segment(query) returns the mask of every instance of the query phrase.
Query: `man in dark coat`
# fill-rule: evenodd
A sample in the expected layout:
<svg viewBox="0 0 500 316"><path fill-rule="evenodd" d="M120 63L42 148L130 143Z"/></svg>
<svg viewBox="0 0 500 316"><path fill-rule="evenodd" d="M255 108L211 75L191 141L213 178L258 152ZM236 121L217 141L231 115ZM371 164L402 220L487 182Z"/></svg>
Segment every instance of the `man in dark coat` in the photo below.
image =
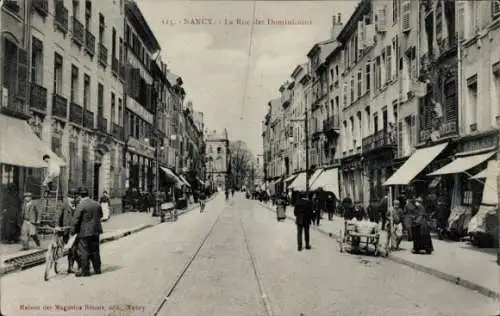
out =
<svg viewBox="0 0 500 316"><path fill-rule="evenodd" d="M78 254L80 261L81 272L76 274L76 276L89 276L90 274L89 260L91 261L95 274L101 274L100 245L100 234L103 232L101 223L101 219L103 215L102 209L99 203L89 198L88 190L82 187L79 191L79 195L81 199L75 211L73 223L74 232L78 234Z"/></svg>
<svg viewBox="0 0 500 316"><path fill-rule="evenodd" d="M332 192L328 192L326 199L326 209L328 213L328 217L329 221L332 221L333 219L333 215L335 214L336 204L336 199Z"/></svg>
<svg viewBox="0 0 500 316"><path fill-rule="evenodd" d="M310 240L310 236L309 231L311 223L313 211L313 207L312 203L311 198L306 196L305 194L301 194L301 195L296 201L294 209L294 216L296 217L297 233L297 241L298 251L302 251L302 235L304 234L305 243L306 249L311 249Z"/></svg>
<svg viewBox="0 0 500 316"><path fill-rule="evenodd" d="M64 202L62 206L58 211L56 218L56 224L60 227L71 227L77 203L76 204L76 200L77 190L70 190L67 198ZM68 274L73 272L73 266L76 259L76 244L68 250ZM70 231L64 230L62 233L63 243L68 243L70 236Z"/></svg>

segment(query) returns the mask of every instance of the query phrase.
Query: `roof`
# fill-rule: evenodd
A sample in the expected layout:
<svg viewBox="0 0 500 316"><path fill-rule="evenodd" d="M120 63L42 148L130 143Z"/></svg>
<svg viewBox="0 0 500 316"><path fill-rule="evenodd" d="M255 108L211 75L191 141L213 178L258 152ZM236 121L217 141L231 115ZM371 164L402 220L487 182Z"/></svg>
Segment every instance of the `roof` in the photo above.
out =
<svg viewBox="0 0 500 316"><path fill-rule="evenodd" d="M320 63L322 63L326 62L327 58L338 48L342 46L341 43L335 40L321 45L320 58Z"/></svg>
<svg viewBox="0 0 500 316"><path fill-rule="evenodd" d="M271 108L271 122L273 121L281 115L281 98L277 98L269 101L268 103Z"/></svg>
<svg viewBox="0 0 500 316"><path fill-rule="evenodd" d="M371 9L371 0L361 0L356 7L354 11L351 15L349 19L342 29L336 39L342 43L343 43L347 40L354 31L357 26L357 22L361 19L362 16L368 13Z"/></svg>
<svg viewBox="0 0 500 316"><path fill-rule="evenodd" d="M308 57L311 57L317 50L321 48L321 46L331 43L335 41L335 39L331 39L323 41L322 41L315 44L313 46L309 51L307 54Z"/></svg>
<svg viewBox="0 0 500 316"><path fill-rule="evenodd" d="M139 33L141 38L144 42L149 48L152 53L159 51L161 48L159 43L148 23L144 17L141 11L134 0L126 0L125 5L125 9L126 15L134 27L135 30Z"/></svg>

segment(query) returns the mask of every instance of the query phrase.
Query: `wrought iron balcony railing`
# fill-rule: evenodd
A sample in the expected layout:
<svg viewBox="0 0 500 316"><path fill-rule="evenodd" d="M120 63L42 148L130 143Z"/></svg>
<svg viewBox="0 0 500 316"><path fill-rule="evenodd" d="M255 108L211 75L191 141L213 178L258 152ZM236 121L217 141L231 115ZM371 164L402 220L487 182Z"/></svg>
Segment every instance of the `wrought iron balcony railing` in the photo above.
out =
<svg viewBox="0 0 500 316"><path fill-rule="evenodd" d="M85 49L89 55L93 57L95 54L95 36L88 30L86 30L85 43Z"/></svg>
<svg viewBox="0 0 500 316"><path fill-rule="evenodd" d="M72 38L74 42L80 46L82 46L84 43L84 26L77 18L73 17L73 31Z"/></svg>
<svg viewBox="0 0 500 316"><path fill-rule="evenodd" d="M95 124L94 123L94 114L93 112L89 110L85 110L84 117L83 125L85 128L94 129Z"/></svg>
<svg viewBox="0 0 500 316"><path fill-rule="evenodd" d="M84 117L83 111L83 107L73 102L70 103L70 107L69 122L77 124L81 126L83 125L83 115Z"/></svg>
<svg viewBox="0 0 500 316"><path fill-rule="evenodd" d="M377 149L387 147L391 147L396 145L396 133L390 133L384 130L381 130L376 132L372 135L363 138L362 143L362 149L364 153Z"/></svg>
<svg viewBox="0 0 500 316"><path fill-rule="evenodd" d="M65 34L68 32L69 16L68 9L63 5L65 4L61 1L57 1L55 7L55 13L54 22L56 26L59 30Z"/></svg>
<svg viewBox="0 0 500 316"><path fill-rule="evenodd" d="M104 67L107 67L108 63L108 49L101 43L99 43L99 56L98 60L100 64Z"/></svg>
<svg viewBox="0 0 500 316"><path fill-rule="evenodd" d="M35 83L31 83L30 98L30 105L32 110L40 111L41 112L46 113L47 109L47 89L42 86Z"/></svg>
<svg viewBox="0 0 500 316"><path fill-rule="evenodd" d="M68 109L68 103L67 99L62 96L55 93L53 96L53 102L52 115L61 119L67 119Z"/></svg>

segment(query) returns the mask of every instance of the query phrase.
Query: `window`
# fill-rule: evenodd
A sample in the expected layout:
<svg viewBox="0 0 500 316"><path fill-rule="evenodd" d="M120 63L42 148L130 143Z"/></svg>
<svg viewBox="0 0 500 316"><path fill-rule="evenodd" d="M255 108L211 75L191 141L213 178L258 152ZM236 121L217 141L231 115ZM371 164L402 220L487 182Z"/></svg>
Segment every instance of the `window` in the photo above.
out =
<svg viewBox="0 0 500 316"><path fill-rule="evenodd" d="M119 38L119 56L120 62L123 62L124 60L123 42L123 39L121 38Z"/></svg>
<svg viewBox="0 0 500 316"><path fill-rule="evenodd" d="M104 43L105 37L104 39L105 21L104 14L103 16L100 12L99 17L99 43Z"/></svg>
<svg viewBox="0 0 500 316"><path fill-rule="evenodd" d="M478 96L477 91L478 93L477 80L477 75L475 75L467 79L468 101L468 105L469 111L468 115L470 124L475 124L479 122L477 122L478 102Z"/></svg>
<svg viewBox="0 0 500 316"><path fill-rule="evenodd" d="M116 35L116 30L113 26L112 31L112 58L116 58L116 40L117 42ZM120 58L121 56L121 41L120 43Z"/></svg>
<svg viewBox="0 0 500 316"><path fill-rule="evenodd" d="M104 98L104 88L102 84L100 82L98 85L98 112L97 114L98 118L102 118L103 116Z"/></svg>
<svg viewBox="0 0 500 316"><path fill-rule="evenodd" d="M368 62L365 67L365 86L366 92L370 92L370 88L371 72L371 64L372 63Z"/></svg>
<svg viewBox="0 0 500 316"><path fill-rule="evenodd" d="M377 132L378 130L378 115L379 114L375 113L373 115L373 120L374 126L373 124L374 128L374 132Z"/></svg>
<svg viewBox="0 0 500 316"><path fill-rule="evenodd" d="M120 98L118 98L118 120L117 118L118 125L123 126L123 121L122 114L123 116L122 99Z"/></svg>
<svg viewBox="0 0 500 316"><path fill-rule="evenodd" d="M83 107L84 111L90 108L91 89L91 85L90 76L86 74L84 76L84 90L83 103Z"/></svg>
<svg viewBox="0 0 500 316"><path fill-rule="evenodd" d="M85 29L90 31L91 21L92 4L90 1L86 1L85 4Z"/></svg>
<svg viewBox="0 0 500 316"><path fill-rule="evenodd" d="M492 10L492 14L494 18L498 17L500 14L500 0L494 0L491 2Z"/></svg>
<svg viewBox="0 0 500 316"><path fill-rule="evenodd" d="M392 80L393 73L392 70L392 48L390 45L386 47L386 82L388 82Z"/></svg>
<svg viewBox="0 0 500 316"><path fill-rule="evenodd" d="M399 0L393 0L393 24L396 24L398 21Z"/></svg>
<svg viewBox="0 0 500 316"><path fill-rule="evenodd" d="M382 114L383 130L383 131L387 132L388 130L388 112L386 106L383 110Z"/></svg>
<svg viewBox="0 0 500 316"><path fill-rule="evenodd" d="M367 133L365 134L369 135L370 133L371 124L370 119L371 114L370 111L370 107L366 107L365 110L365 115L367 119L366 131Z"/></svg>
<svg viewBox="0 0 500 316"><path fill-rule="evenodd" d="M362 96L363 93L362 88L362 82L363 84L362 75L362 71L361 68L358 72L357 77L357 86L358 94L357 92L358 98Z"/></svg>
<svg viewBox="0 0 500 316"><path fill-rule="evenodd" d="M69 145L69 184L70 188L75 188L79 186L78 181L77 183L77 178L79 178L78 165L77 158L78 160L77 147L75 142L70 142Z"/></svg>
<svg viewBox="0 0 500 316"><path fill-rule="evenodd" d="M31 69L31 81L39 86L43 86L43 42L34 37L32 39L32 57L31 64L32 62Z"/></svg>
<svg viewBox="0 0 500 316"><path fill-rule="evenodd" d="M393 53L394 56L393 57L391 53L392 69L394 70L393 74L394 78L398 78L397 63L398 58L399 60L399 50L398 37L397 35L393 38L392 43L392 50L394 54Z"/></svg>
<svg viewBox="0 0 500 316"><path fill-rule="evenodd" d="M381 65L381 57L379 56L376 57L375 68L375 82L374 86L375 90L379 90L381 87Z"/></svg>
<svg viewBox="0 0 500 316"><path fill-rule="evenodd" d="M76 20L80 16L79 12L80 10L79 1L72 1L73 16Z"/></svg>
<svg viewBox="0 0 500 316"><path fill-rule="evenodd" d="M79 69L74 65L72 65L71 80L71 89L70 102L79 104L78 103L77 101L78 99L78 89L79 73Z"/></svg>
<svg viewBox="0 0 500 316"><path fill-rule="evenodd" d="M53 81L54 88L54 92L59 95L62 95L63 87L63 58L59 54L55 53L54 58L55 59L54 64L54 83Z"/></svg>
<svg viewBox="0 0 500 316"><path fill-rule="evenodd" d="M111 106L110 121L111 123L115 123L116 110L115 99L115 94L113 93L111 93Z"/></svg>
<svg viewBox="0 0 500 316"><path fill-rule="evenodd" d="M87 184L88 179L89 155L89 151L87 146L83 146L82 151L82 185L86 187L88 186L88 182Z"/></svg>
<svg viewBox="0 0 500 316"><path fill-rule="evenodd" d="M351 89L350 98L350 102L353 103L355 99L355 92L354 90L355 86L354 75L355 74L351 75L350 87Z"/></svg>

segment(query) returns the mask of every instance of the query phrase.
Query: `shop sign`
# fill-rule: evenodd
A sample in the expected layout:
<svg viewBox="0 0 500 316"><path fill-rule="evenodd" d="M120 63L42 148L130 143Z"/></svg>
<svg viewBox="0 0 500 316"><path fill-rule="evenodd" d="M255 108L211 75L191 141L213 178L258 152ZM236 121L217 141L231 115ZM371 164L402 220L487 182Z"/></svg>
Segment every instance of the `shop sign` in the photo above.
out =
<svg viewBox="0 0 500 316"><path fill-rule="evenodd" d="M127 143L128 148L129 147L133 147L132 150L142 155L145 155L149 157L154 157L155 152L154 147L145 144L134 138L130 138Z"/></svg>
<svg viewBox="0 0 500 316"><path fill-rule="evenodd" d="M496 134L492 134L494 135L490 135L465 142L462 146L462 152L467 152L480 150L497 146L498 144L498 135Z"/></svg>

